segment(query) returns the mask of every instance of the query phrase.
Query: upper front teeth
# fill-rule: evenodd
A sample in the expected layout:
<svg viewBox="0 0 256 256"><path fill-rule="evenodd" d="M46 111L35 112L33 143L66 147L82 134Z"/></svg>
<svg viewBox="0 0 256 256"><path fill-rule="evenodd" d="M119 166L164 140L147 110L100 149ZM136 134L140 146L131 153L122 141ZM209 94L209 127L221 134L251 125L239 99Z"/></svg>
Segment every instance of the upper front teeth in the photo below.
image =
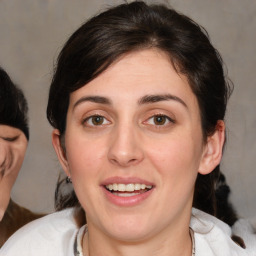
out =
<svg viewBox="0 0 256 256"><path fill-rule="evenodd" d="M116 183L107 185L106 184L106 188L111 191L113 190L114 191L119 191L123 192L127 191L128 192L132 192L136 190L144 190L145 188L150 189L152 188L152 186L143 184L117 184Z"/></svg>

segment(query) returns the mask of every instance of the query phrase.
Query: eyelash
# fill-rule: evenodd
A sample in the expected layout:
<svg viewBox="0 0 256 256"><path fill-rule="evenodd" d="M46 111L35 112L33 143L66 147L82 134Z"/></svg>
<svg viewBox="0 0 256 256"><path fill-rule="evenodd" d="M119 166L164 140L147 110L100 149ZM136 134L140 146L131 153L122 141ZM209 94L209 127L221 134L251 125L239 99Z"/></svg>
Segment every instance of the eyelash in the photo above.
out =
<svg viewBox="0 0 256 256"><path fill-rule="evenodd" d="M158 128L167 126L168 124L173 123L174 125L175 121L175 120L166 115L161 114L157 114L155 115L154 115L147 119L145 123L149 123L150 119L151 121L151 118L154 123L150 124L150 125L158 127ZM156 118L164 118L164 123L162 124L157 124L153 121L156 121Z"/></svg>
<svg viewBox="0 0 256 256"><path fill-rule="evenodd" d="M167 126L171 123L174 124L175 122L175 120L166 115L162 114L155 114L147 119L147 120L143 122L143 124L147 124L151 126L154 126L160 129L161 128L163 128ZM107 125L111 123L108 119L103 116L103 115L96 114L85 118L82 122L83 125L89 127L101 127L105 125ZM162 118L163 123L157 124L155 122L157 118ZM99 123L92 123L96 120L93 120L93 118L97 118L99 119L95 121ZM161 121L160 119L159 121Z"/></svg>
<svg viewBox="0 0 256 256"><path fill-rule="evenodd" d="M107 125L108 124L111 122L107 120L104 116L100 115L93 115L91 116L87 117L83 120L82 124L83 122L83 125L91 127L100 126L106 125L106 123L94 124L93 123L93 118L100 118L102 120L103 118L103 122L107 121Z"/></svg>
<svg viewBox="0 0 256 256"><path fill-rule="evenodd" d="M13 137L7 137L3 138L5 141L12 142L14 141L19 137L17 136Z"/></svg>

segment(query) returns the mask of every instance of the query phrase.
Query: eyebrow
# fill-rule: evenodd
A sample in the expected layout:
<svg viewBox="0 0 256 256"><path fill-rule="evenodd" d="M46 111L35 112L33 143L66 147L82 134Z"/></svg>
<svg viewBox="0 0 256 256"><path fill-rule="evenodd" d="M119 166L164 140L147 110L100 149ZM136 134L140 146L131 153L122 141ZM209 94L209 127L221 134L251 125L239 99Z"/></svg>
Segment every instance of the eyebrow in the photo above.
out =
<svg viewBox="0 0 256 256"><path fill-rule="evenodd" d="M86 96L81 98L74 104L73 109L80 104L84 102L90 102L109 105L111 104L111 102L108 98L100 96Z"/></svg>
<svg viewBox="0 0 256 256"><path fill-rule="evenodd" d="M153 103L157 103L157 102L173 100L178 102L182 104L184 107L188 108L188 107L184 101L180 98L176 96L169 94L165 94L161 95L147 95L141 98L138 102L139 105Z"/></svg>
<svg viewBox="0 0 256 256"><path fill-rule="evenodd" d="M148 104L153 103L157 103L157 102L173 100L178 102L182 104L184 107L188 108L185 102L180 98L176 96L170 94L166 94L160 95L161 94L157 95L146 95L142 97L142 98L138 100L138 105ZM86 96L81 98L74 104L73 109L83 102L90 102L102 104L111 105L112 104L111 100L105 97L99 96Z"/></svg>

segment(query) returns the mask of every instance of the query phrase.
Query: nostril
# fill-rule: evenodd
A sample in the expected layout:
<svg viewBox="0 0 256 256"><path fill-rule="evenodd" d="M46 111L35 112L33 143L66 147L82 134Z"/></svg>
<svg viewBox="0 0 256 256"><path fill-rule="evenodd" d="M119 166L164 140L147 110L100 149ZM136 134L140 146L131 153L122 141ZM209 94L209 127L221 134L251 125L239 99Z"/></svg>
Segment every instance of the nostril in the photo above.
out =
<svg viewBox="0 0 256 256"><path fill-rule="evenodd" d="M108 152L108 158L111 163L117 165L124 166L134 165L140 162L143 158L143 152L142 148L138 146L138 144L134 142L135 141L130 138L128 141L127 136L126 137L122 137L118 140L114 140L110 146Z"/></svg>
<svg viewBox="0 0 256 256"><path fill-rule="evenodd" d="M137 159L134 158L134 159L129 160L129 163L132 163L137 162Z"/></svg>
<svg viewBox="0 0 256 256"><path fill-rule="evenodd" d="M124 157L122 158L118 157L120 158L114 158L110 159L110 162L113 164L122 166L126 167L124 166L129 166L135 164L139 162L139 160L135 158L132 158L132 159Z"/></svg>
<svg viewBox="0 0 256 256"><path fill-rule="evenodd" d="M114 164L117 164L119 162L115 159L110 159L110 162Z"/></svg>

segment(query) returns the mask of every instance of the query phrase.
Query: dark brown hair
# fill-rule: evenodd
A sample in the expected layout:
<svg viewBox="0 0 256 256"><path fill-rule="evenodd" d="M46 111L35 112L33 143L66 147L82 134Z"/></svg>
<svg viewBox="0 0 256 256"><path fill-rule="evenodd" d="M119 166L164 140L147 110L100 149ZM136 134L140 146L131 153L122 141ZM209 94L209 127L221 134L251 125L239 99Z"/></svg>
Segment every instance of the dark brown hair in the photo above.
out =
<svg viewBox="0 0 256 256"><path fill-rule="evenodd" d="M112 63L125 54L136 50L151 48L156 48L166 53L177 72L186 75L199 104L204 140L216 130L217 121L224 119L228 97L231 90L224 76L222 60L218 52L212 45L205 30L191 19L163 5L148 5L140 0L132 3L122 4L112 8L92 18L80 27L67 41L59 55L56 68L50 89L47 111L47 117L51 125L59 130L61 135L65 134L66 118L70 94L85 85L106 70ZM212 173L204 176L199 174L196 182L194 206L215 215L215 205L214 184L219 175L219 165ZM204 210L200 202L209 202L208 206ZM70 205L74 205L73 196ZM65 206L69 205L65 200Z"/></svg>
<svg viewBox="0 0 256 256"><path fill-rule="evenodd" d="M22 91L14 84L5 70L0 67L0 124L8 125L19 129L23 132L28 140L29 139L28 116L27 118L28 111L28 107L27 102Z"/></svg>

